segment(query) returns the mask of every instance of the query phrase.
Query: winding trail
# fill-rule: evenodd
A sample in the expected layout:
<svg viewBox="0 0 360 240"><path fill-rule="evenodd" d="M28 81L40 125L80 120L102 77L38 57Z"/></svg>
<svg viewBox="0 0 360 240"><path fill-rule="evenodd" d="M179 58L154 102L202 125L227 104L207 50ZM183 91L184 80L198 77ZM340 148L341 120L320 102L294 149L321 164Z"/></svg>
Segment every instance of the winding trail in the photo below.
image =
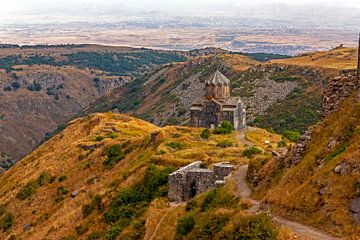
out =
<svg viewBox="0 0 360 240"><path fill-rule="evenodd" d="M156 226L155 230L154 230L152 235L147 239L149 240L154 240L157 235L157 231L158 232L161 225L164 220L170 212L170 210L173 208L170 208L166 210L166 212L159 221Z"/></svg>
<svg viewBox="0 0 360 240"><path fill-rule="evenodd" d="M273 219L278 223L283 226L290 228L298 237L304 237L308 239L319 240L340 240L340 238L336 238L331 236L312 227L307 226L297 222L291 221L281 217L272 215ZM240 199L246 200L253 204L252 208L248 209L247 211L253 214L260 211L260 203L257 201L251 198L251 191L246 181L246 179L248 168L248 164L240 167L235 176L237 183L237 194Z"/></svg>

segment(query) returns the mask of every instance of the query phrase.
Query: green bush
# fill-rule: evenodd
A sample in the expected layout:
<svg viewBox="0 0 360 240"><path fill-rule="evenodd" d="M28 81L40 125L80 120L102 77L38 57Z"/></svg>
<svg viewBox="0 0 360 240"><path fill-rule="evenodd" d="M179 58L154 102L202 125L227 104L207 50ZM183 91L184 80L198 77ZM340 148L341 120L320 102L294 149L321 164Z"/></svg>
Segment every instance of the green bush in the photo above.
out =
<svg viewBox="0 0 360 240"><path fill-rule="evenodd" d="M299 138L302 135L298 132L288 131L286 131L283 133L283 137L287 139L292 142L297 142Z"/></svg>
<svg viewBox="0 0 360 240"><path fill-rule="evenodd" d="M251 158L255 155L262 153L262 152L259 148L255 147L250 147L243 151L242 155L246 157Z"/></svg>
<svg viewBox="0 0 360 240"><path fill-rule="evenodd" d="M97 136L95 139L96 142L99 142L105 139L105 137L101 136Z"/></svg>
<svg viewBox="0 0 360 240"><path fill-rule="evenodd" d="M57 188L56 196L55 200L56 202L60 202L64 200L65 197L68 193L69 191L63 186L61 186Z"/></svg>
<svg viewBox="0 0 360 240"><path fill-rule="evenodd" d="M327 162L330 161L340 155L344 152L345 152L349 145L350 144L343 144L333 151L327 154L326 153L325 159Z"/></svg>
<svg viewBox="0 0 360 240"><path fill-rule="evenodd" d="M283 140L282 140L278 142L277 146L280 147L286 147L287 146L285 141Z"/></svg>
<svg viewBox="0 0 360 240"><path fill-rule="evenodd" d="M167 196L167 191L168 175L175 170L171 166L161 170L151 165L147 170L145 174L144 180L140 183L132 187L120 190L116 197L113 200L107 212L105 213L104 218L106 222L112 224L112 228L107 232L105 238L108 239L115 239L122 232L123 228L130 225L133 220L142 216L150 202L157 197L163 197Z"/></svg>
<svg viewBox="0 0 360 240"><path fill-rule="evenodd" d="M44 185L49 182L51 178L48 174L44 173L41 173L37 179L28 183L17 193L16 197L20 200L24 200L35 194L37 190L39 187Z"/></svg>
<svg viewBox="0 0 360 240"><path fill-rule="evenodd" d="M172 142L168 143L165 145L173 149L178 150L183 150L185 147L183 143L175 142Z"/></svg>
<svg viewBox="0 0 360 240"><path fill-rule="evenodd" d="M193 229L196 223L194 215L191 213L179 219L176 226L176 238L179 239L183 236L185 236L189 234Z"/></svg>
<svg viewBox="0 0 360 240"><path fill-rule="evenodd" d="M96 210L101 213L102 212L104 211L104 206L102 202L102 197L99 195L94 195L90 203L85 205L82 207L83 217L85 218L91 214L94 210Z"/></svg>
<svg viewBox="0 0 360 240"><path fill-rule="evenodd" d="M0 228L5 232L11 228L13 226L14 222L14 217L11 213L7 212L0 220Z"/></svg>
<svg viewBox="0 0 360 240"><path fill-rule="evenodd" d="M105 149L105 154L107 157L103 164L106 167L104 168L110 169L119 162L123 159L125 158L125 154L120 145L119 144L115 144Z"/></svg>
<svg viewBox="0 0 360 240"><path fill-rule="evenodd" d="M246 239L257 240L276 240L277 233L274 227L270 218L265 214L259 214L257 215L253 215L245 217L239 220L236 225L235 228L230 231L224 232L221 237L224 239L241 239L248 240Z"/></svg>
<svg viewBox="0 0 360 240"><path fill-rule="evenodd" d="M229 140L224 140L218 143L217 144L216 146L221 148L225 148L230 147L234 144Z"/></svg>
<svg viewBox="0 0 360 240"><path fill-rule="evenodd" d="M67 178L67 176L63 175L59 177L58 180L60 182L64 182Z"/></svg>
<svg viewBox="0 0 360 240"><path fill-rule="evenodd" d="M22 85L18 82L15 81L11 83L11 86L16 90L20 88L21 86Z"/></svg>
<svg viewBox="0 0 360 240"><path fill-rule="evenodd" d="M200 212L204 212L211 208L218 208L222 207L229 208L234 207L238 204L238 199L234 196L223 190L225 189L221 188L219 189L215 189L207 193L203 201L201 202L200 207Z"/></svg>
<svg viewBox="0 0 360 240"><path fill-rule="evenodd" d="M158 153L158 155L162 155L166 154L166 151L164 150L159 150Z"/></svg>
<svg viewBox="0 0 360 240"><path fill-rule="evenodd" d="M210 138L211 134L210 130L208 129L204 129L201 134L202 135L200 135L202 139L206 139L206 140Z"/></svg>
<svg viewBox="0 0 360 240"><path fill-rule="evenodd" d="M222 230L222 228L226 225L229 220L229 216L225 214L215 214L217 215L213 215L207 216L208 217L202 219L201 223L192 231L188 237L190 239L211 239Z"/></svg>
<svg viewBox="0 0 360 240"><path fill-rule="evenodd" d="M228 134L232 133L233 129L233 125L228 121L223 121L220 126L221 127L216 127L214 133L217 134Z"/></svg>
<svg viewBox="0 0 360 240"><path fill-rule="evenodd" d="M117 138L117 134L114 132L110 133L106 136L113 139Z"/></svg>
<svg viewBox="0 0 360 240"><path fill-rule="evenodd" d="M97 240L101 239L102 235L102 233L100 232L94 232L90 234L89 234L86 239L87 240Z"/></svg>

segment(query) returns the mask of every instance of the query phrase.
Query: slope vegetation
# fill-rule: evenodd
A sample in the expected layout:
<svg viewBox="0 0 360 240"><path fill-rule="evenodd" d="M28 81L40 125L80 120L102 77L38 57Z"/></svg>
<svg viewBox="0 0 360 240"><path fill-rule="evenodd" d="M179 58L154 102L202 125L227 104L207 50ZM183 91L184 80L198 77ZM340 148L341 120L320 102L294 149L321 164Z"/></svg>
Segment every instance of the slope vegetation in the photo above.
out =
<svg viewBox="0 0 360 240"><path fill-rule="evenodd" d="M0 153L9 155L13 160L18 160L37 146L47 133L52 132L76 116L78 112L103 95L123 86L135 78L144 74L160 65L175 61L183 61L187 59L179 53L141 49L136 49L116 47L107 47L92 45L70 45L68 46L26 46L0 49L0 147ZM0 166L9 167L4 164Z"/></svg>
<svg viewBox="0 0 360 240"><path fill-rule="evenodd" d="M285 169L286 164L281 160L273 160L260 167L257 177L259 181L255 188L259 197L265 196L263 201L264 205L270 207L272 211L287 218L299 221L322 229L335 235L355 240L360 235L359 220L354 209L359 193L358 183L360 179L359 151L360 137L359 130L360 124L359 120L360 114L359 95L356 91L346 99L336 111L327 116L323 122L313 127L312 138L306 149L304 156L298 165Z"/></svg>
<svg viewBox="0 0 360 240"><path fill-rule="evenodd" d="M206 233L208 226L214 227L213 232L220 240L222 236L231 236L232 232L243 226L251 226L260 219L260 225L256 225L256 233L250 231L245 234L270 234L271 239L275 239L279 228L264 215L252 217L240 212L249 205L237 200L231 184L220 190L199 196L192 205L185 209L183 205L171 207L167 206L166 187L168 174L177 168L196 160L201 160L208 165L222 161L229 161L237 165L249 162L244 152L249 147L248 142L240 139L237 132L227 135L211 135L209 140L205 140L200 137L202 129L170 126L161 128L146 122L124 115L106 113L93 115L70 122L66 129L52 138L19 162L12 168L0 176L0 239L7 239L13 235L18 239L110 239L141 239L145 236L167 236L166 239L183 238L189 239ZM264 149L260 152L256 151L259 158L268 158L271 154L268 149L275 149L281 139L278 135L272 134L260 129L253 129L248 136L259 149ZM187 237L189 229L183 231L183 221L197 213L203 219L209 219L208 223L196 220L194 231ZM164 224L154 225L154 219L158 220ZM270 140L270 144L264 144L264 139ZM220 218L216 217L218 212L222 213Z"/></svg>

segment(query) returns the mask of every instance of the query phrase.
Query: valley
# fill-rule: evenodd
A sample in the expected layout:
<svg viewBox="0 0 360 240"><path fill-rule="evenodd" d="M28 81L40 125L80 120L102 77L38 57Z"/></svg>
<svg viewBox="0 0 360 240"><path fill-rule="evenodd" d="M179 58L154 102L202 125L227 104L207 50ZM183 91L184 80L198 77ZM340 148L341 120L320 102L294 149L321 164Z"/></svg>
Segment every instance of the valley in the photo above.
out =
<svg viewBox="0 0 360 240"><path fill-rule="evenodd" d="M250 239L356 239L359 233L358 186L359 167L357 159L358 151L358 83L355 76L357 49L340 47L324 52L309 53L294 57L264 54L240 54L212 48L184 52L87 45L60 46L13 47L0 49L1 146L0 189L0 239L161 239L234 238L239 232ZM246 105L248 127L238 132L218 132L214 129L204 136L204 129L187 127L190 118L189 109L193 101L204 96L204 81L218 69L230 79L231 95L241 97ZM169 173L194 161L201 161L210 169L215 163L227 161L236 166L236 171L226 180L224 185L201 194L185 203L178 204L170 203L166 193Z"/></svg>
<svg viewBox="0 0 360 240"><path fill-rule="evenodd" d="M8 169L12 163L28 153L44 139L49 137L50 133L57 129L62 130L67 122L76 116L78 112L100 97L118 88L122 88L127 83L133 81L136 77L149 71L158 65L173 61L184 61L185 57L172 53L157 51L122 48L108 48L100 46L86 46L68 47L64 46L52 47L40 46L36 47L24 48L0 49L0 64L2 69L0 73L0 110L1 114L0 121L0 138L1 166ZM111 65L106 62L116 62Z"/></svg>

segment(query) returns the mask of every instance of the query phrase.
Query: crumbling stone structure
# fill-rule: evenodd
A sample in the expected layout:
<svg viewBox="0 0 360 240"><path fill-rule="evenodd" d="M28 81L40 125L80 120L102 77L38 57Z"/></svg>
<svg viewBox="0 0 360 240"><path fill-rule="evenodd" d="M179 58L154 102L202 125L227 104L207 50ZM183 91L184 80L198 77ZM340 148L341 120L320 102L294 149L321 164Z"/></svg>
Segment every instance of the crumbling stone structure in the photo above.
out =
<svg viewBox="0 0 360 240"><path fill-rule="evenodd" d="M230 174L234 170L234 166L227 163L219 163L214 165L214 171L206 168L202 168L202 162L197 161L179 169L175 172L169 175L169 188L168 195L169 199L173 200L177 202L181 202L186 201L194 197L199 194L204 192L212 188L220 186L224 183L224 178Z"/></svg>
<svg viewBox="0 0 360 240"><path fill-rule="evenodd" d="M246 112L243 100L239 97L230 97L230 80L217 70L205 83L205 88L206 92L205 97L194 102L193 103L190 109L191 119L190 123L192 127L214 128L221 124L222 121L229 121L233 126L236 131L245 127L246 127Z"/></svg>

